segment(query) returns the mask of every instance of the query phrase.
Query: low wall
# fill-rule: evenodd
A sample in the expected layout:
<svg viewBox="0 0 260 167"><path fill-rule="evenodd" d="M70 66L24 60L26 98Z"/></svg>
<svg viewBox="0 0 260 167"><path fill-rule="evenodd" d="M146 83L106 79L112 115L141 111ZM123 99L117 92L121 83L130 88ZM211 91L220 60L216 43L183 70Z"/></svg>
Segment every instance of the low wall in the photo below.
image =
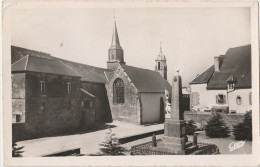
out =
<svg viewBox="0 0 260 167"><path fill-rule="evenodd" d="M184 114L184 120L188 121L192 119L193 120L197 123L202 124L200 125L205 126L210 118L211 117L211 113L198 113L189 111L185 111ZM235 125L236 125L241 122L243 122L244 116L244 114L230 114L220 113L222 116L226 124L231 128Z"/></svg>
<svg viewBox="0 0 260 167"><path fill-rule="evenodd" d="M25 123L13 123L12 126L12 141L14 142L22 140L25 138Z"/></svg>

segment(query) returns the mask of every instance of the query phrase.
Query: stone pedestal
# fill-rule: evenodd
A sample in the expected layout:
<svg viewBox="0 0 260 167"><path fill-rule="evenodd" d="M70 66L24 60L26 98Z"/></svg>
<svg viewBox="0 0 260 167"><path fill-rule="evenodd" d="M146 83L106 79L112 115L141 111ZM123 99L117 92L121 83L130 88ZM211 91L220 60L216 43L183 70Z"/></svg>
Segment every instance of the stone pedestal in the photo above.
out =
<svg viewBox="0 0 260 167"><path fill-rule="evenodd" d="M163 151L168 152L175 154L185 154L185 149L191 145L193 144L191 143L192 142L188 143L188 139L186 135L186 124L184 120L183 121L182 98L182 83L181 78L178 74L173 77L172 88L172 98L171 113L170 118L166 118L165 120L164 127L164 135L163 140L160 144L159 142L158 145L156 149L159 151Z"/></svg>
<svg viewBox="0 0 260 167"><path fill-rule="evenodd" d="M187 142L186 129L186 125L185 121L181 120L167 119L165 120L164 129L164 135L163 140L160 144L159 142L157 148L163 151L163 150L176 154L185 154L186 142Z"/></svg>

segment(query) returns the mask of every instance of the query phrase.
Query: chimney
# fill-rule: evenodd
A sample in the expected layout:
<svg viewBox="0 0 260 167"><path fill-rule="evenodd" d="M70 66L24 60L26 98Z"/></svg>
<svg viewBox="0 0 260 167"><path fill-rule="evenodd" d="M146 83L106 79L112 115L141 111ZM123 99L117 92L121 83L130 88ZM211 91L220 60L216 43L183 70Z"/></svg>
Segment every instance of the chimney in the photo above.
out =
<svg viewBox="0 0 260 167"><path fill-rule="evenodd" d="M215 56L214 59L214 66L215 72L219 72L220 70L220 57L219 56Z"/></svg>

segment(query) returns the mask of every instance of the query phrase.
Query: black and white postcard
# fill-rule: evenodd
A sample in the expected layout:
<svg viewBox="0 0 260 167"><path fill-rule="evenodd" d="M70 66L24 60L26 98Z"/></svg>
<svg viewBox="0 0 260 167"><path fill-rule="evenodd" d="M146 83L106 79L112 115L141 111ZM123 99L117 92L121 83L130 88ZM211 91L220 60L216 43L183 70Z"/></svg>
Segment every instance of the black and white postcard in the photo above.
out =
<svg viewBox="0 0 260 167"><path fill-rule="evenodd" d="M4 162L6 166L210 166L257 166L259 162L259 58L258 43L258 2L254 0L246 1L222 1L218 2L198 1L113 1L106 2L86 1L39 1L35 0L13 1L3 1L3 69L3 132Z"/></svg>

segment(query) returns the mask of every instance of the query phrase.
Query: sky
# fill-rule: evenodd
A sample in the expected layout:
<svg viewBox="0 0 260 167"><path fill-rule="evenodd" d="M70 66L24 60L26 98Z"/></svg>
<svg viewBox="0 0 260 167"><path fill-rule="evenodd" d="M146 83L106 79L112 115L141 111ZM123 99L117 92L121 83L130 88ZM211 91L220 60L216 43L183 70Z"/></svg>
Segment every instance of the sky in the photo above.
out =
<svg viewBox="0 0 260 167"><path fill-rule="evenodd" d="M224 55L229 48L250 44L250 12L249 8L244 8L239 8L115 8L115 14L120 43L124 51L124 58L127 65L154 70L155 63L155 59L159 52L161 42L162 49L167 59L168 73L168 79L171 84L174 73L177 66L180 70L180 75L182 76L183 86L187 86L196 76L204 71L212 65L214 56ZM48 8L41 9L33 8L17 8L12 11L11 24L11 41L12 45L43 52L49 53L53 56L98 67L106 68L106 63L108 59L108 50L111 44L114 21L114 8L64 8L66 9Z"/></svg>

